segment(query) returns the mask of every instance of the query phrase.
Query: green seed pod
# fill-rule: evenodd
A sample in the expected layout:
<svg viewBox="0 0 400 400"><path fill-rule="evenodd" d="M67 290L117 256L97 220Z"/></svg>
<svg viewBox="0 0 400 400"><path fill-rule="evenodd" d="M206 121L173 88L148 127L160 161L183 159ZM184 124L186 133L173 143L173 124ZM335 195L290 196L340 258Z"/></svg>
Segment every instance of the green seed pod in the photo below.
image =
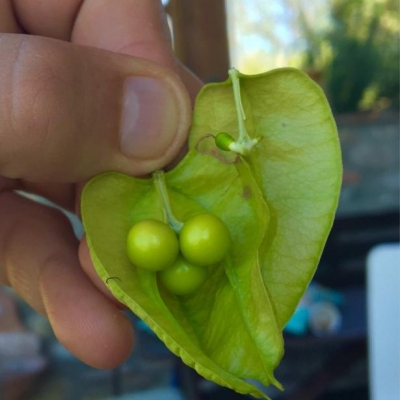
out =
<svg viewBox="0 0 400 400"><path fill-rule="evenodd" d="M222 150L227 151L231 151L230 147L229 147L232 143L236 142L235 141L231 135L225 132L219 132L215 138L215 142L217 147Z"/></svg>
<svg viewBox="0 0 400 400"><path fill-rule="evenodd" d="M188 295L194 293L203 283L206 279L207 275L207 269L193 264L188 261L181 256L179 256L175 263L170 267L162 271L160 271L158 275L160 280L169 291L177 295Z"/></svg>
<svg viewBox="0 0 400 400"><path fill-rule="evenodd" d="M226 226L218 217L208 213L204 213L191 218L184 224L179 236L180 248L182 253L187 260L192 263L199 266L208 266L221 262L226 255L231 245L231 240L229 232Z"/></svg>
<svg viewBox="0 0 400 400"><path fill-rule="evenodd" d="M126 245L127 255L131 262L138 267L153 271L158 271L170 267L175 261L179 252L179 246L177 237L174 231L166 224L161 221L150 219L137 222L130 230L127 236L127 241Z"/></svg>

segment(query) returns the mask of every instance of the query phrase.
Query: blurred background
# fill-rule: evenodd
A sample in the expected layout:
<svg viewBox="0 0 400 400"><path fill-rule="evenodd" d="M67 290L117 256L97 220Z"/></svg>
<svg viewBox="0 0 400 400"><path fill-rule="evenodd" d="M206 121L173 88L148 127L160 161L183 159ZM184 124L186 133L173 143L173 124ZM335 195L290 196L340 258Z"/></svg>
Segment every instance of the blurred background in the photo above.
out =
<svg viewBox="0 0 400 400"><path fill-rule="evenodd" d="M342 147L344 167L343 186L337 217L314 280L285 331L286 353L276 375L286 388L284 394L268 388L265 392L276 400L347 400L398 400L400 376L399 324L400 292L399 230L399 5L398 0L163 0L173 33L175 52L184 64L206 82L226 80L228 67L234 66L244 73L251 74L286 66L297 67L308 73L325 91L335 115ZM82 364L57 342L47 322L14 296L10 290L0 288L0 400L81 400L85 399L182 400L240 399L245 398L206 382L176 359L142 322L131 316L137 332L136 347L130 359L117 370L99 371ZM70 215L78 236L82 233L79 221Z"/></svg>

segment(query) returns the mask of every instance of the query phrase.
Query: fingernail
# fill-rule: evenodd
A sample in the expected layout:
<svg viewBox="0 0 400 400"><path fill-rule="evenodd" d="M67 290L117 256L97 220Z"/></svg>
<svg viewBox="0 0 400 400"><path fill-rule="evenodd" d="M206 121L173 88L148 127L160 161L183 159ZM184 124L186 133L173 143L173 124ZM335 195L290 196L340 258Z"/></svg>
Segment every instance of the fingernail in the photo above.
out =
<svg viewBox="0 0 400 400"><path fill-rule="evenodd" d="M178 128L178 114L177 103L174 95L171 89L161 81L153 78L145 77L130 77L125 80L122 116L120 137L121 151L128 157L144 159L153 159L159 157L166 151L176 135Z"/></svg>

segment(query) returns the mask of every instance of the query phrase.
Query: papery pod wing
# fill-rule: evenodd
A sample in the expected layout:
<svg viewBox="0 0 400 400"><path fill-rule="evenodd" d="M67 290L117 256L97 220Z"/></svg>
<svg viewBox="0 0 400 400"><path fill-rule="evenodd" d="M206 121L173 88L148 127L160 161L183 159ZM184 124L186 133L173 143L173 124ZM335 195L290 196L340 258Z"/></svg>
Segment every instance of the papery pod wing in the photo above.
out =
<svg viewBox="0 0 400 400"><path fill-rule="evenodd" d="M260 250L260 261L263 278L275 309L278 323L282 329L291 316L314 273L333 222L340 192L342 172L341 154L335 123L323 91L305 74L295 69L285 68L254 76L240 75L240 91L245 117L245 125L250 136L263 138L245 158L270 210L270 222L264 242ZM222 83L207 85L198 96L189 144L190 148L195 148L206 137L226 131L237 139L238 126L231 78ZM214 143L208 141L207 151L213 152Z"/></svg>
<svg viewBox="0 0 400 400"><path fill-rule="evenodd" d="M228 257L218 266L209 267L209 279L195 294L188 296L176 296L170 293L158 282L156 273L137 268L130 263L126 255L125 244L128 231L134 223L147 218L153 218L165 221L165 213L152 180L139 179L115 173L104 174L95 178L85 186L82 198L82 214L91 256L98 273L116 298L126 305L149 325L164 343L187 364L193 367L206 378L244 394L251 394L256 397L266 397L261 391L243 379L255 379L266 385L273 383L279 386L272 373L282 357L283 347L281 334L270 299L262 278L258 255L269 223L269 210L247 164L243 161L233 165L210 154L203 153L195 147L175 169L164 175L172 208L176 216L183 221L197 213L206 211L218 216L225 222L231 234L233 245Z"/></svg>

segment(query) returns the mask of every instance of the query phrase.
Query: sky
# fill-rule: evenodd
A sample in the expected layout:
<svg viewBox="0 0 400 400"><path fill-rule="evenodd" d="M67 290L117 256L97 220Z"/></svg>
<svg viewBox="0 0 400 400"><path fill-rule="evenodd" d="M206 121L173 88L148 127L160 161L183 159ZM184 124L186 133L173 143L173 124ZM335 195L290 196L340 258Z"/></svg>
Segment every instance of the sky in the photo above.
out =
<svg viewBox="0 0 400 400"><path fill-rule="evenodd" d="M265 66L272 68L287 66L299 66L300 56L305 51L305 41L301 39L296 31L296 17L291 9L287 7L284 0L226 0L228 28L231 64L245 73L256 73L265 70ZM292 0L293 4L302 5L308 18L312 20L313 26L326 24L328 19L327 6L327 0ZM259 66L256 65L259 59Z"/></svg>

